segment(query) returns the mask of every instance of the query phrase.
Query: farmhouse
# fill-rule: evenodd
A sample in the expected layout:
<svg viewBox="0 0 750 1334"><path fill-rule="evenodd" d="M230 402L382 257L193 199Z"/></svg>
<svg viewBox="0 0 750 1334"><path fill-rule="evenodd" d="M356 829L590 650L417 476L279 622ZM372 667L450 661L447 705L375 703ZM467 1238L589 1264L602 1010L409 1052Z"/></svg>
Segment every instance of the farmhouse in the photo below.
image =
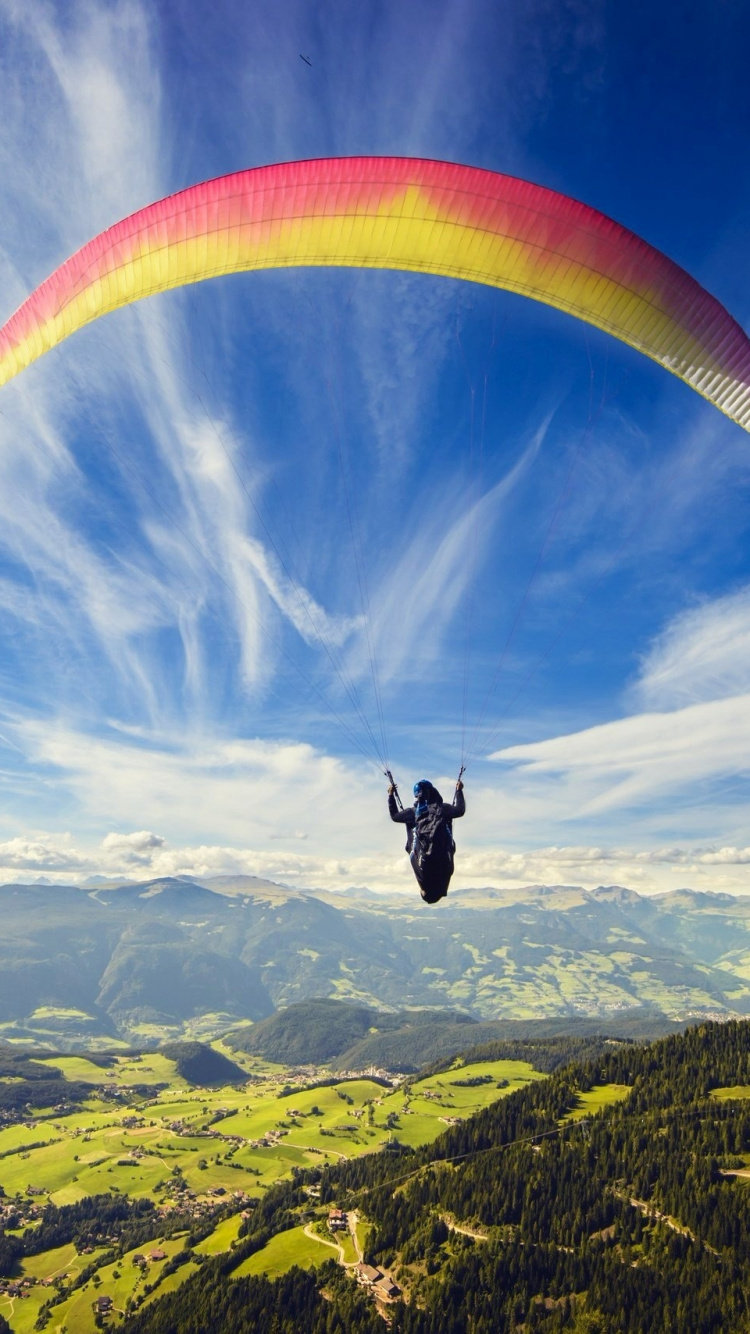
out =
<svg viewBox="0 0 750 1334"><path fill-rule="evenodd" d="M368 1288L374 1295L391 1300L399 1296L401 1291L397 1284L393 1280L390 1274L367 1264L361 1263L355 1267L357 1281Z"/></svg>
<svg viewBox="0 0 750 1334"><path fill-rule="evenodd" d="M334 1231L346 1230L348 1227L348 1222L347 1213L337 1208L333 1208L329 1213L328 1222L329 1230Z"/></svg>
<svg viewBox="0 0 750 1334"><path fill-rule="evenodd" d="M368 1264L360 1263L355 1266L357 1281L365 1285L370 1286L376 1283L382 1276L381 1271Z"/></svg>

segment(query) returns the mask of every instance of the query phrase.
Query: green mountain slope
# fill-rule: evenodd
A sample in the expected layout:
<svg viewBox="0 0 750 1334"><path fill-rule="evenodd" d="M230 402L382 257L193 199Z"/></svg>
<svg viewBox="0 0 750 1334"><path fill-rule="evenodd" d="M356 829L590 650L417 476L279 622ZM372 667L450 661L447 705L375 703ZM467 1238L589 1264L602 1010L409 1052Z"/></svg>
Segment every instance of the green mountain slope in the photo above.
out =
<svg viewBox="0 0 750 1334"><path fill-rule="evenodd" d="M134 1044L218 1035L247 1020L260 1021L277 1009L319 997L343 1000L362 1007L397 1012L424 1008L460 1011L481 1021L614 1017L638 1009L674 1019L750 1012L750 900L682 891L650 900L616 886L590 892L568 887L463 891L431 910L413 899L356 893L336 895L296 892L240 876L198 884L183 878L80 888L44 885L0 887L0 1037L72 1047L96 1037L105 1046L117 1038ZM357 1053L356 1059L383 1063L393 1045ZM352 1033L349 1045L370 1039L365 1031Z"/></svg>
<svg viewBox="0 0 750 1334"><path fill-rule="evenodd" d="M318 1174L321 1198L367 1220L366 1261L393 1278L407 1298L379 1304L394 1334L555 1334L566 1329L578 1334L748 1334L750 1325L750 1098L750 1024L704 1025L646 1047L614 1047L589 1063L568 1065L545 1080L528 1085L450 1129L427 1149L369 1154ZM123 1334L196 1334L206 1329L225 1334L262 1328L311 1330L371 1334L376 1307L334 1262L309 1275L293 1268L280 1282L232 1276L276 1234L291 1234L310 1204L304 1174L269 1191L250 1216L233 1253L208 1262L177 1291L122 1324Z"/></svg>
<svg viewBox="0 0 750 1334"><path fill-rule="evenodd" d="M480 1021L456 1011L421 1010L388 1012L346 1002L317 998L289 1006L255 1025L228 1034L225 1040L229 1048L286 1065L327 1064L337 1070L365 1070L373 1067L410 1073L472 1049L485 1059L491 1046L499 1060L511 1043L536 1048L541 1040L565 1037L571 1056L570 1044L578 1040L588 1049L587 1039L604 1036L646 1040L681 1027L657 1015L635 1011L601 1020Z"/></svg>
<svg viewBox="0 0 750 1334"><path fill-rule="evenodd" d="M227 1044L234 1049L285 1064L336 1064L338 1068L358 1069L381 1065L398 1070L414 1070L427 1061L464 1047L487 1026L478 1024L468 1016L453 1012L417 1011L390 1013L365 1006L329 999L316 998L291 1005L253 1026L228 1035ZM443 1032L450 1032L452 1040L441 1044ZM494 1024L491 1036L497 1036Z"/></svg>

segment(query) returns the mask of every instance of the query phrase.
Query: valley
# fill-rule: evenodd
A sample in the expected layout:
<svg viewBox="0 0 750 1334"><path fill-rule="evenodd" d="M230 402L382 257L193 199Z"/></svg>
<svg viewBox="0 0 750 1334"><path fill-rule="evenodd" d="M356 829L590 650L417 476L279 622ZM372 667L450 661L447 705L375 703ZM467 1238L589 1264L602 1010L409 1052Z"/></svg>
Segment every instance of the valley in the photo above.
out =
<svg viewBox="0 0 750 1334"><path fill-rule="evenodd" d="M395 1145L417 1149L495 1100L543 1077L528 1062L503 1060L462 1067L439 1076L407 1081L387 1074L333 1081L328 1069L298 1071L247 1057L244 1061L243 1083L215 1088L196 1088L180 1075L176 1061L158 1052L109 1057L57 1056L32 1061L43 1070L61 1070L60 1095L64 1101L66 1081L90 1086L90 1095L70 1110L25 1108L23 1118L0 1129L0 1210L8 1239L36 1229L47 1205L59 1210L106 1197L147 1204L147 1240L123 1249L121 1238L107 1233L77 1247L70 1241L24 1257L0 1278L0 1313L19 1334L32 1330L43 1311L50 1330L79 1334L93 1332L97 1314L113 1326L128 1312L151 1302L195 1274L206 1257L230 1251L243 1224L272 1185L302 1170L314 1170ZM326 1228L327 1211L310 1192L308 1220L250 1258L237 1273L278 1275L295 1264L313 1268L338 1252ZM322 1238L309 1228L317 1219L323 1223ZM353 1265L357 1253L341 1255Z"/></svg>

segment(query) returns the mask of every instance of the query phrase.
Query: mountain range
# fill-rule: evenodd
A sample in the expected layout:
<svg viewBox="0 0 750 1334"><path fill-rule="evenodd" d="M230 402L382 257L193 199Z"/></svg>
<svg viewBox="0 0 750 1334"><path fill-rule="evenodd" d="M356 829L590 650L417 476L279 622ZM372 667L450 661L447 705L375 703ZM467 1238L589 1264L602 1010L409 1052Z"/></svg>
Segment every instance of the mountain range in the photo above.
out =
<svg viewBox="0 0 750 1334"><path fill-rule="evenodd" d="M81 887L43 884L0 886L0 1038L69 1046L215 1036L309 998L336 998L387 1011L421 1008L457 1011L481 1021L624 1016L634 1011L673 1019L750 1013L750 899L682 890L650 898L623 887L538 886L511 890L488 888L457 891L435 909L416 900L355 889L343 893L303 892L249 877L235 876L199 880L182 877L133 882L100 882Z"/></svg>

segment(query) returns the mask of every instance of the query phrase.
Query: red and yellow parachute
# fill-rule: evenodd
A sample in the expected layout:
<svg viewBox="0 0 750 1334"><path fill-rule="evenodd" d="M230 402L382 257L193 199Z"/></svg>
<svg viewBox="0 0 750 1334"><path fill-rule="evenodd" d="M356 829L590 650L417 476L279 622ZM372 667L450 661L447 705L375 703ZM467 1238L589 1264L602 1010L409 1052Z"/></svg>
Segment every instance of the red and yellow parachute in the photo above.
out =
<svg viewBox="0 0 750 1334"><path fill-rule="evenodd" d="M100 234L59 267L0 329L0 386L84 324L122 305L172 287L238 271L296 266L352 266L418 271L464 279L514 291L564 310L618 337L676 374L746 430L750 430L750 340L721 304L677 265L631 232L586 205L539 186L493 172L454 164L414 159L365 157L306 161L252 169L200 184L142 209Z"/></svg>

